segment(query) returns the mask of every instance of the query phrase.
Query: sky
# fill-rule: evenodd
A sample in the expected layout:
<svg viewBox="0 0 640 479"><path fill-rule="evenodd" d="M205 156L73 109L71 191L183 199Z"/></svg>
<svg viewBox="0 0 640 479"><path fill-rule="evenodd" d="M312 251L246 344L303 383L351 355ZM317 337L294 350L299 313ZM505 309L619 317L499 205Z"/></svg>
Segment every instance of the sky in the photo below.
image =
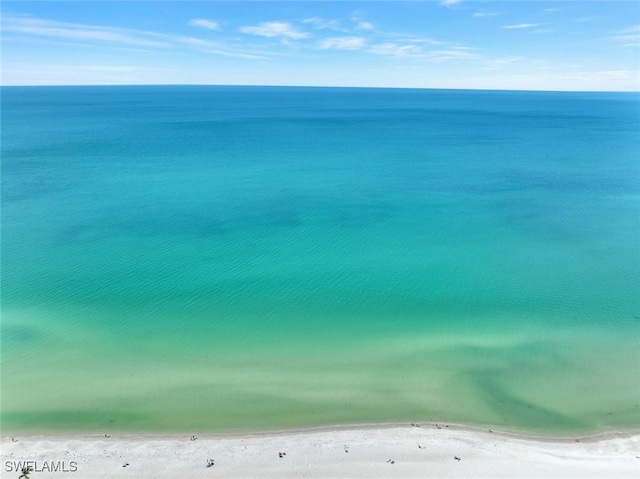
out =
<svg viewBox="0 0 640 479"><path fill-rule="evenodd" d="M126 1L3 1L1 7L2 85L214 84L219 85L274 85L589 91L640 91L640 1L488 1L456 0L411 1Z"/></svg>

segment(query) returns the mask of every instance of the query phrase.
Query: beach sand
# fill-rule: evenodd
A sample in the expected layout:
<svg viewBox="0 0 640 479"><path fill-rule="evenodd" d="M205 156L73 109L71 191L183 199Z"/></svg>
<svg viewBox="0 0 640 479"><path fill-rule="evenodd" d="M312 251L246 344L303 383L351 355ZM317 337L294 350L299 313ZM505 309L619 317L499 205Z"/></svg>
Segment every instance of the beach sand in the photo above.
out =
<svg viewBox="0 0 640 479"><path fill-rule="evenodd" d="M157 436L60 436L2 437L2 477L19 477L17 461L36 461L33 477L44 478L76 477L91 478L133 477L138 478L213 477L236 478L410 478L414 477L573 478L640 477L640 436L638 432L610 433L592 437L553 439L527 437L493 431L477 430L450 425L418 424L322 429L302 431L237 435ZM209 459L215 464L207 468ZM57 467L57 472L47 471Z"/></svg>

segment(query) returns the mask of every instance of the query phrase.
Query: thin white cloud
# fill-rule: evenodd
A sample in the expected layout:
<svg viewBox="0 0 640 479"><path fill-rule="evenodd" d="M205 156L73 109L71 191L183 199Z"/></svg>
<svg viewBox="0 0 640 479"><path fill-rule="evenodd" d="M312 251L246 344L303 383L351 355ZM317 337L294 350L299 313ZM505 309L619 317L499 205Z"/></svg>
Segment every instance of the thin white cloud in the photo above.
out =
<svg viewBox="0 0 640 479"><path fill-rule="evenodd" d="M255 51L218 41L211 41L190 37L174 37L174 41L178 44L191 46L202 52L224 56L228 57L248 59L266 60L268 56L273 56L277 54L271 52Z"/></svg>
<svg viewBox="0 0 640 479"><path fill-rule="evenodd" d="M286 22L264 22L254 26L246 26L239 28L240 32L269 38L280 37L295 39L303 39L311 36L307 33L298 31L290 24Z"/></svg>
<svg viewBox="0 0 640 479"><path fill-rule="evenodd" d="M229 57L246 59L267 60L269 59L264 56L257 55L244 53L238 53L230 52L219 50L203 49L204 52L222 56Z"/></svg>
<svg viewBox="0 0 640 479"><path fill-rule="evenodd" d="M622 42L624 47L637 47L640 42L640 25L634 25L634 26L615 31L613 35L609 37L609 39L618 42Z"/></svg>
<svg viewBox="0 0 640 479"><path fill-rule="evenodd" d="M181 48L190 47L204 52L249 59L264 59L263 53L247 52L240 48L228 46L221 42L214 42L191 37L177 36L145 31L91 25L68 23L30 17L4 16L2 23L3 32L10 32L27 39L41 39L48 42L75 42L76 45L97 47L106 45L110 48L126 48L130 50L135 50L141 46L151 50L161 48Z"/></svg>
<svg viewBox="0 0 640 479"><path fill-rule="evenodd" d="M355 30L373 30L375 29L374 25L370 22L363 19L364 12L360 10L355 10L357 11L352 12L350 19L354 26Z"/></svg>
<svg viewBox="0 0 640 479"><path fill-rule="evenodd" d="M421 47L414 45L403 45L389 42L387 43L375 44L370 48L369 52L379 55L387 55L399 57L417 57L424 58Z"/></svg>
<svg viewBox="0 0 640 479"><path fill-rule="evenodd" d="M413 35L402 33L394 33L376 32L376 36L379 42L408 43L428 44L435 45L455 45L454 42L440 40L430 37Z"/></svg>
<svg viewBox="0 0 640 479"><path fill-rule="evenodd" d="M520 62L526 59L526 57L520 56L507 56L505 57L501 57L489 59L486 63L484 67L485 70L496 70L501 69L505 66L515 63Z"/></svg>
<svg viewBox="0 0 640 479"><path fill-rule="evenodd" d="M533 34L547 34L555 32L557 30L551 29L536 29L529 31Z"/></svg>
<svg viewBox="0 0 640 479"><path fill-rule="evenodd" d="M392 56L400 58L408 58L416 60L429 61L460 60L476 59L479 56L469 51L470 48L461 46L445 50L426 50L422 47L418 45L412 45L392 43L374 44L368 51L371 53L378 55Z"/></svg>
<svg viewBox="0 0 640 479"><path fill-rule="evenodd" d="M627 41L632 40L636 40L640 39L640 33L636 33L638 34L622 35L615 35L611 37L612 39L616 40Z"/></svg>
<svg viewBox="0 0 640 479"><path fill-rule="evenodd" d="M220 26L218 22L213 20L203 19L192 19L189 24L192 26L203 28L210 30L219 30Z"/></svg>
<svg viewBox="0 0 640 479"><path fill-rule="evenodd" d="M365 45L365 39L361 37L331 37L329 38L325 38L321 40L317 43L318 48L325 50L329 49L346 50L357 50L362 49Z"/></svg>
<svg viewBox="0 0 640 479"><path fill-rule="evenodd" d="M322 17L317 16L308 18L302 20L302 23L307 24L312 24L315 28L319 30L328 29L336 31L344 31L340 21L336 19L329 20Z"/></svg>
<svg viewBox="0 0 640 479"><path fill-rule="evenodd" d="M105 42L115 44L124 44L149 47L159 47L167 45L165 35L149 32L117 28L61 22L28 17L4 16L2 24L2 31L31 35L70 40Z"/></svg>
<svg viewBox="0 0 640 479"><path fill-rule="evenodd" d="M631 33L640 33L640 23L639 25L635 25L631 27L622 29L617 31L616 33L622 33L620 34Z"/></svg>
<svg viewBox="0 0 640 479"><path fill-rule="evenodd" d="M475 12L471 15L474 17L479 18L486 17L490 17L499 15L499 13L491 12Z"/></svg>
<svg viewBox="0 0 640 479"><path fill-rule="evenodd" d="M328 19L318 16L303 19L301 22L305 24L311 24L316 30L324 30L326 29L344 33L354 33L359 30L374 30L375 26L371 23L362 19L360 16L360 12L354 12L349 18L335 19Z"/></svg>
<svg viewBox="0 0 640 479"><path fill-rule="evenodd" d="M581 74L592 79L607 80L640 80L640 71L624 70L607 70L603 71L598 71L584 72Z"/></svg>
<svg viewBox="0 0 640 479"><path fill-rule="evenodd" d="M180 43L193 46L202 47L210 47L215 44L214 43L209 41L195 38L191 37L180 37L175 40Z"/></svg>
<svg viewBox="0 0 640 479"><path fill-rule="evenodd" d="M458 60L464 60L475 59L479 56L469 51L465 48L458 48L460 49L455 49L432 51L427 52L423 54L425 59L433 61Z"/></svg>
<svg viewBox="0 0 640 479"><path fill-rule="evenodd" d="M582 17L575 19L575 22L580 23L591 22L597 20L602 17L594 16L588 16L586 17Z"/></svg>
<svg viewBox="0 0 640 479"><path fill-rule="evenodd" d="M111 51L121 51L145 53L151 53L155 49L148 47L138 47L128 44L122 44L91 42L52 38L44 36L26 35L9 35L3 36L2 40L3 44L13 44L17 43L29 45L53 45L57 47L68 47L88 49L107 48Z"/></svg>
<svg viewBox="0 0 640 479"><path fill-rule="evenodd" d="M374 29L374 25L372 23L365 21L358 21L355 27L361 30L372 30Z"/></svg>
<svg viewBox="0 0 640 479"><path fill-rule="evenodd" d="M132 72L142 70L142 67L130 66L102 65L65 65L64 68L68 68L79 71L106 72ZM49 68L54 68L51 66L44 65L40 67L44 69ZM55 68L61 68L58 64Z"/></svg>
<svg viewBox="0 0 640 479"><path fill-rule="evenodd" d="M441 0L440 4L444 6L451 6L456 4L461 3L462 0Z"/></svg>
<svg viewBox="0 0 640 479"><path fill-rule="evenodd" d="M612 40L624 42L632 42L638 40L640 40L640 34L629 34L627 35L617 35L610 37Z"/></svg>
<svg viewBox="0 0 640 479"><path fill-rule="evenodd" d="M501 28L506 29L525 29L537 27L543 25L539 23L520 23L522 24L517 24L504 26Z"/></svg>
<svg viewBox="0 0 640 479"><path fill-rule="evenodd" d="M407 37L401 36L402 41L405 41L411 43L423 44L436 45L444 45L451 44L451 42L447 42L427 37Z"/></svg>

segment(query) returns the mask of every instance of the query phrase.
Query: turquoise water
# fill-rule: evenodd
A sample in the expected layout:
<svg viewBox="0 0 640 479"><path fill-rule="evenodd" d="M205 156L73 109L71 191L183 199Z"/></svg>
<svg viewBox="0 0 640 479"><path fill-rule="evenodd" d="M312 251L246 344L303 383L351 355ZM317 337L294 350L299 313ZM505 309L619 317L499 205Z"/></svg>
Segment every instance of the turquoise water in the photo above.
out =
<svg viewBox="0 0 640 479"><path fill-rule="evenodd" d="M2 332L1 423L3 431L64 432L155 431L236 431L398 421L446 421L549 434L640 426L640 162L640 95L632 94L301 88L172 86L166 87L11 87L2 89Z"/></svg>

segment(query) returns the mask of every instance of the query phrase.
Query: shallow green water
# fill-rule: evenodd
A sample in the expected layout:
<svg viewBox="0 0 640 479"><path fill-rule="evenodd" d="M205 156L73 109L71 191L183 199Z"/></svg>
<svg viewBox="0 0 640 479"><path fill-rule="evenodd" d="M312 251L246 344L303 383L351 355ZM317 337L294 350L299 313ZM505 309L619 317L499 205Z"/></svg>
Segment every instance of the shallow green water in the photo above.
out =
<svg viewBox="0 0 640 479"><path fill-rule="evenodd" d="M637 159L640 127L638 95L202 87L89 87L85 88L6 88L2 100L2 430L7 431L59 432L263 430L338 424L433 420L485 425L520 431L558 434L640 426L640 298L640 177Z"/></svg>

